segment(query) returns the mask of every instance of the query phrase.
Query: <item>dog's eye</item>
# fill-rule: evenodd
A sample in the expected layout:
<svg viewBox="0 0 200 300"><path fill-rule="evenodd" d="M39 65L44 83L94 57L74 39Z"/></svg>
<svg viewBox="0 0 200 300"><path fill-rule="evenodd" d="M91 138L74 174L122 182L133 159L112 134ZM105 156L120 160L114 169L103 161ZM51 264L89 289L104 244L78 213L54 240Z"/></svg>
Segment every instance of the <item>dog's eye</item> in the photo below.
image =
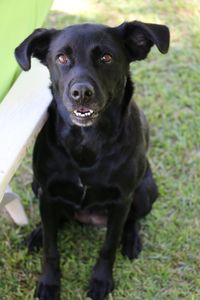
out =
<svg viewBox="0 0 200 300"><path fill-rule="evenodd" d="M111 63L112 61L112 55L108 53L106 53L100 58L101 62L106 63Z"/></svg>
<svg viewBox="0 0 200 300"><path fill-rule="evenodd" d="M58 63L63 65L68 63L69 61L69 57L68 59L67 55L63 54L59 54L61 55L58 55L57 60Z"/></svg>

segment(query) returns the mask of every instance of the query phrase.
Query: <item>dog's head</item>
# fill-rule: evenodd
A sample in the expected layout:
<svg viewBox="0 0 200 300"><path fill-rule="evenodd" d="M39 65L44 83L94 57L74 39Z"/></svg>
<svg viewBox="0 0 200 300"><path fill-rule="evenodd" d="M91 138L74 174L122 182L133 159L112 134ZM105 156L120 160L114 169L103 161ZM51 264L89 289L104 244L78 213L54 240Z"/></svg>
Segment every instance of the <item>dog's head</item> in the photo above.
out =
<svg viewBox="0 0 200 300"><path fill-rule="evenodd" d="M115 101L122 101L129 70L129 63L136 60L141 60L145 58L153 45L156 45L161 53L167 53L169 45L169 31L167 27L163 25L149 24L136 21L131 22L126 22L117 27L112 28L107 26L90 24L74 25L61 30L49 29L37 29L16 48L15 53L16 59L23 70L29 70L31 66L31 55L37 58L48 67L50 74L54 94L57 101L61 102L63 106L68 112L73 123L79 126L90 126L109 105Z"/></svg>

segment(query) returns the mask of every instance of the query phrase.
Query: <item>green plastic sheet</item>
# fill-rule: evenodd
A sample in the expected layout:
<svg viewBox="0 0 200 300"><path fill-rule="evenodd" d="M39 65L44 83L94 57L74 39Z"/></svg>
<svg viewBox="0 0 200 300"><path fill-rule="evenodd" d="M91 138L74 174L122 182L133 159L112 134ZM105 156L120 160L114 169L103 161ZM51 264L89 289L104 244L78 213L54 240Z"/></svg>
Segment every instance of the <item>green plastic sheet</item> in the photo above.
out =
<svg viewBox="0 0 200 300"><path fill-rule="evenodd" d="M0 102L8 91L12 85L18 75L20 71L15 59L14 54L14 50L16 46L20 43L36 28L41 27L49 10L53 0L0 0Z"/></svg>

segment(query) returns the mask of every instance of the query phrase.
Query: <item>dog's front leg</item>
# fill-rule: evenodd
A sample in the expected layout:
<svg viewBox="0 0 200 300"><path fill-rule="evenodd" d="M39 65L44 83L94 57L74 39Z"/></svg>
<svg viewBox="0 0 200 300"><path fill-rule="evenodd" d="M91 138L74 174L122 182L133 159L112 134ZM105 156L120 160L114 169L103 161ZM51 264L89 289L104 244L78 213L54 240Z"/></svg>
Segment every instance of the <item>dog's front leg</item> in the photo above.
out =
<svg viewBox="0 0 200 300"><path fill-rule="evenodd" d="M101 250L99 258L94 268L88 292L88 296L93 300L102 300L112 291L114 286L113 281L113 273L112 275L113 265L115 260L117 247L119 245L123 229L128 213L130 205L130 201L127 201L126 204L113 206L110 210L108 221L107 231L105 241L103 246Z"/></svg>
<svg viewBox="0 0 200 300"><path fill-rule="evenodd" d="M55 204L47 201L49 200L43 196L40 200L40 210L42 222L43 230L43 238L44 256L44 260L43 271L38 283L35 293L35 297L39 298L41 300L60 300L60 275L59 260L59 256L57 248L57 241L58 217L59 214Z"/></svg>

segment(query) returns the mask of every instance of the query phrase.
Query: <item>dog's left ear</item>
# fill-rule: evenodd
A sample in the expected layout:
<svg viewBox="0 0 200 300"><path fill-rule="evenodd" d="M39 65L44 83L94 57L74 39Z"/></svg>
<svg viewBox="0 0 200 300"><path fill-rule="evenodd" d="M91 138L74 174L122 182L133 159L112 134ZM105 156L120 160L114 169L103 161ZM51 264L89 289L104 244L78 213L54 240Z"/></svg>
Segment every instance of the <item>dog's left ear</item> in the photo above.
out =
<svg viewBox="0 0 200 300"><path fill-rule="evenodd" d="M170 35L168 27L163 25L144 23L137 21L131 22L126 22L117 27L119 33L123 40L128 53L128 57L130 61L141 60L145 58L148 54L152 46L156 45L159 51L164 54L168 51L170 40Z"/></svg>

